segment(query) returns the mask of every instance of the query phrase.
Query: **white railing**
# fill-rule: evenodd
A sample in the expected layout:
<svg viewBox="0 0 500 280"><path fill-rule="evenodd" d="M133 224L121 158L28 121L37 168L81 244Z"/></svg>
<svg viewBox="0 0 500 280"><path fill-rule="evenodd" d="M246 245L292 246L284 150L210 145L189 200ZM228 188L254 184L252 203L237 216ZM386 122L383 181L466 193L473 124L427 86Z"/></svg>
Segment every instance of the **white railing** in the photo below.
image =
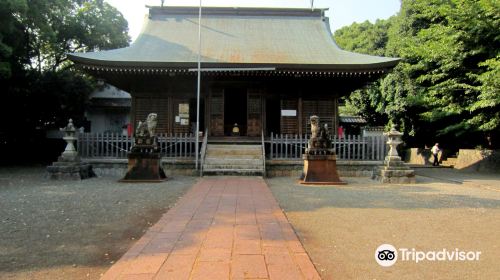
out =
<svg viewBox="0 0 500 280"><path fill-rule="evenodd" d="M265 143L264 132L262 129L261 134L261 138L262 152L263 168L263 172L262 176L265 177L266 177L266 156Z"/></svg>
<svg viewBox="0 0 500 280"><path fill-rule="evenodd" d="M80 133L78 136L78 152L81 158L126 158L133 144L133 137L121 135L120 133ZM195 158L195 145L196 139L193 134L189 134L185 133L181 134L170 134L162 133L157 136L160 153L162 157L181 158Z"/></svg>
<svg viewBox="0 0 500 280"><path fill-rule="evenodd" d="M347 135L344 137L332 136L332 148L336 150L337 159L344 160L348 160L379 161L384 160L387 151L386 138L385 136L372 136L364 137L360 135ZM308 140L310 136L306 134L304 135L289 135L271 134L269 142L270 147L269 152L269 159L290 160L297 159L301 159L307 145Z"/></svg>
<svg viewBox="0 0 500 280"><path fill-rule="evenodd" d="M206 151L208 143L208 129L206 129L204 135L201 150L200 157L201 163L199 169L200 167L200 176L203 176L203 167L206 155Z"/></svg>

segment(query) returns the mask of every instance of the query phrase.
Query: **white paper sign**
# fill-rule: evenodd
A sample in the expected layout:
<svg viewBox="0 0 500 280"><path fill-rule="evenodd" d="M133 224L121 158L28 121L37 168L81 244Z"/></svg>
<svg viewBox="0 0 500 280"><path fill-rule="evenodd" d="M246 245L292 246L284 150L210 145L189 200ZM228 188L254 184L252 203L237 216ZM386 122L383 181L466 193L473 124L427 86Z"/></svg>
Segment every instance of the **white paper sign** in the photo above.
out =
<svg viewBox="0 0 500 280"><path fill-rule="evenodd" d="M180 116L175 116L175 122L178 123L180 122Z"/></svg>
<svg viewBox="0 0 500 280"><path fill-rule="evenodd" d="M297 116L297 111L295 110L281 110L281 116L288 116L293 117Z"/></svg>

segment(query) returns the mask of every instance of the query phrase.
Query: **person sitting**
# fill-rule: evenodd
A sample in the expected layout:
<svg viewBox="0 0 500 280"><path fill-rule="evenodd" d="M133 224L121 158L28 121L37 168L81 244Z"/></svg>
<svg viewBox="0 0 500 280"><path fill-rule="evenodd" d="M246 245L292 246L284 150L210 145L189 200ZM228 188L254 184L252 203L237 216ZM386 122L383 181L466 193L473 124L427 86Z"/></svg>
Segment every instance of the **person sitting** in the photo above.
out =
<svg viewBox="0 0 500 280"><path fill-rule="evenodd" d="M233 128L232 131L232 136L239 136L240 134L240 130L237 123L235 123Z"/></svg>

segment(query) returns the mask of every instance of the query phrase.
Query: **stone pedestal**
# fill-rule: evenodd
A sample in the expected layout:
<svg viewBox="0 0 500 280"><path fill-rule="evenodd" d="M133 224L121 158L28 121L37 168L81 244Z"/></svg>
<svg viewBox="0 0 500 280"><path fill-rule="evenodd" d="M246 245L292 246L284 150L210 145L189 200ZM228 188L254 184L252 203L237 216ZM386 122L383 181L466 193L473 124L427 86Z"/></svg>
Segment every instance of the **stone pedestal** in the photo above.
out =
<svg viewBox="0 0 500 280"><path fill-rule="evenodd" d="M79 159L74 161L69 161L59 160L51 165L47 167L47 170L49 179L60 180L80 180L90 178L95 176L91 165L83 162L82 163Z"/></svg>
<svg viewBox="0 0 500 280"><path fill-rule="evenodd" d="M72 120L70 118L68 125L64 128L59 129L65 133L63 138L67 143L65 150L58 158L58 161L47 167L48 177L55 180L79 180L88 178L96 176L92 170L92 166L86 163L82 162L79 157L76 149L74 143L77 139L76 134L76 129L73 124Z"/></svg>
<svg viewBox="0 0 500 280"><path fill-rule="evenodd" d="M331 139L329 134L327 125L320 126L319 117L315 115L310 117L311 129L311 137L308 142L308 146L303 155L304 164L303 177L299 183L309 185L342 185L347 183L341 181L338 175L336 164L336 156L335 151L332 147Z"/></svg>
<svg viewBox="0 0 500 280"><path fill-rule="evenodd" d="M161 156L158 152L145 153L139 152L130 152L128 155L128 169L126 174L124 178L119 181L122 182L161 182L166 180L167 178L163 169L161 166L160 160Z"/></svg>
<svg viewBox="0 0 500 280"><path fill-rule="evenodd" d="M128 169L124 178L119 181L122 182L161 182L166 180L167 178L160 162L161 157L159 151L158 141L155 132L157 121L157 113L150 113L145 122L139 121L134 137L134 144L128 156Z"/></svg>
<svg viewBox="0 0 500 280"><path fill-rule="evenodd" d="M374 173L373 179L377 180L383 183L387 183L404 184L415 183L415 175L414 170L412 170L404 164L397 152L397 146L402 143L401 139L402 133L396 130L394 125L389 132L384 134L388 136L387 143L390 147L388 154L385 159L384 166L379 167Z"/></svg>
<svg viewBox="0 0 500 280"><path fill-rule="evenodd" d="M395 157L387 156L384 162L384 166L379 167L374 174L373 178L383 183L406 184L410 184L415 183L415 174L413 170L406 166L399 156Z"/></svg>
<svg viewBox="0 0 500 280"><path fill-rule="evenodd" d="M304 177L300 182L301 184L320 185L342 185L347 184L340 180L337 170L336 165L336 155L315 155L303 154L304 164L304 169L303 173Z"/></svg>

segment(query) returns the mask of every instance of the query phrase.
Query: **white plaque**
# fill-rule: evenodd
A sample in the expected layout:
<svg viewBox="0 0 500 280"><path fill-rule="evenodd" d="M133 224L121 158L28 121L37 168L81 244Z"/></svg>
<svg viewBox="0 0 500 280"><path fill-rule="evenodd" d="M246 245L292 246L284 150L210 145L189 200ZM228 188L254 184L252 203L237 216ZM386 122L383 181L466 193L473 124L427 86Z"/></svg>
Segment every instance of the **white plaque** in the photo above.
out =
<svg viewBox="0 0 500 280"><path fill-rule="evenodd" d="M297 116L297 111L295 110L281 110L281 116L286 116L293 117Z"/></svg>

